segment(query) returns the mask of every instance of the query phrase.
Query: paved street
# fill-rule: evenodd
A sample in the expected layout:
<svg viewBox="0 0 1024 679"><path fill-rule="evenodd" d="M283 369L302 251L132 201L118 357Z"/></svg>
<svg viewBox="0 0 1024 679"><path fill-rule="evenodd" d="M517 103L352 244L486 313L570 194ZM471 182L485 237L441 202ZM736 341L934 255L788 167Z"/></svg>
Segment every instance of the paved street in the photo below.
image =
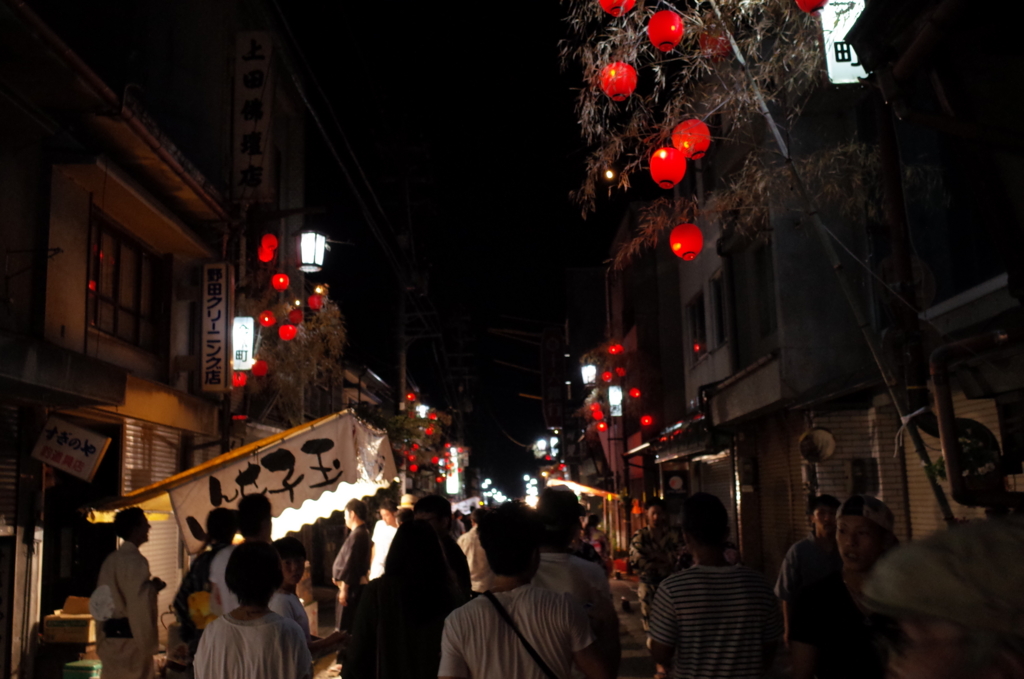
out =
<svg viewBox="0 0 1024 679"><path fill-rule="evenodd" d="M612 592L620 620L620 632L622 643L622 660L619 673L620 679L650 679L654 673L654 664L646 647L646 638L641 621L640 608L636 592L637 584L633 580L612 580L611 581ZM624 611L622 605L623 598L630 603L630 611Z"/></svg>

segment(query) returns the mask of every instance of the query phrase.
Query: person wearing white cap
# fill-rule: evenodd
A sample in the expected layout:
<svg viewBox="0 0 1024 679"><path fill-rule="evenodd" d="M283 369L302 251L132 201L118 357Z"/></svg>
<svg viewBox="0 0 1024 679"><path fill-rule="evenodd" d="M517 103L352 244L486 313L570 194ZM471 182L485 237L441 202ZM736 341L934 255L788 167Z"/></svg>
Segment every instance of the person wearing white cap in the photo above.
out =
<svg viewBox="0 0 1024 679"><path fill-rule="evenodd" d="M869 611L864 605L862 592L864 583L880 557L898 543L893 531L893 514L882 500L864 495L855 495L842 504L837 513L837 544L843 563L843 570L804 588L795 601L790 621L790 647L794 679L881 679L885 676L884 663L878 648L881 640L890 633L895 624L890 618Z"/></svg>
<svg viewBox="0 0 1024 679"><path fill-rule="evenodd" d="M1024 561L1024 522L1015 518L979 521L942 531L881 558L864 587L864 603L872 610L896 618L901 629L893 641L889 659L889 676L895 679L1024 679L1024 580L1021 576L1021 566Z"/></svg>

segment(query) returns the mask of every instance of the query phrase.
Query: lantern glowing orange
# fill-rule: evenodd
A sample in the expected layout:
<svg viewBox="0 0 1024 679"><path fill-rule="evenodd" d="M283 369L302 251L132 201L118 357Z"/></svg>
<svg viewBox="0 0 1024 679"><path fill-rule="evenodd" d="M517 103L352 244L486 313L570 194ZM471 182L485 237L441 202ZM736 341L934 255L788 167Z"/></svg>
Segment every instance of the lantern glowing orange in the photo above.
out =
<svg viewBox="0 0 1024 679"><path fill-rule="evenodd" d="M278 291L285 291L289 286L290 279L286 274L278 273L272 277L271 282L273 288Z"/></svg>
<svg viewBox="0 0 1024 679"><path fill-rule="evenodd" d="M275 254L274 250L259 246L257 249L257 254L259 261L266 263L273 261Z"/></svg>
<svg viewBox="0 0 1024 679"><path fill-rule="evenodd" d="M649 39L658 50L665 52L672 51L680 42L684 35L684 27L682 19L678 14L670 10L663 10L655 13L649 21L647 30Z"/></svg>
<svg viewBox="0 0 1024 679"><path fill-rule="evenodd" d="M419 470L419 466L416 464L410 464L409 467L409 471L412 473L417 473Z"/></svg>
<svg viewBox="0 0 1024 679"><path fill-rule="evenodd" d="M264 327L270 327L276 323L276 318L272 311L268 310L265 310L259 314L258 318L258 322Z"/></svg>
<svg viewBox="0 0 1024 679"><path fill-rule="evenodd" d="M700 49L704 57L714 61L719 61L727 56L731 51L731 46L728 37L720 32L712 32L710 33L703 33L699 36L698 41Z"/></svg>
<svg viewBox="0 0 1024 679"><path fill-rule="evenodd" d="M703 235L699 228L693 224L684 223L676 226L672 231L669 238L670 247L673 253L685 261L691 261L695 259L703 249Z"/></svg>
<svg viewBox="0 0 1024 679"><path fill-rule="evenodd" d="M412 402L416 400L416 394L413 392L408 392L406 395L406 400L410 402Z"/></svg>
<svg viewBox="0 0 1024 679"><path fill-rule="evenodd" d="M710 145L711 137L709 129L705 123L698 119L690 119L682 122L675 127L672 133L672 145L687 158L698 159L704 156Z"/></svg>
<svg viewBox="0 0 1024 679"><path fill-rule="evenodd" d="M428 414L428 418L431 420L437 420L438 416L435 412L431 412L429 413Z"/></svg>
<svg viewBox="0 0 1024 679"><path fill-rule="evenodd" d="M648 415L644 415L640 418L640 422L642 426L650 426L653 422L653 418Z"/></svg>
<svg viewBox="0 0 1024 679"><path fill-rule="evenodd" d="M297 336L297 326L290 324L283 324L279 329L279 337L285 341L291 341Z"/></svg>
<svg viewBox="0 0 1024 679"><path fill-rule="evenodd" d="M632 66L623 62L612 62L604 67L600 74L600 85L603 92L614 101L623 101L633 93L637 84L637 73Z"/></svg>
<svg viewBox="0 0 1024 679"><path fill-rule="evenodd" d="M260 246L266 249L271 251L275 250L278 246L278 239L274 234L270 233L265 233L261 238L260 242Z"/></svg>
<svg viewBox="0 0 1024 679"><path fill-rule="evenodd" d="M289 322L295 325L300 324L304 319L303 313L301 309L294 309L289 312L288 317Z"/></svg>
<svg viewBox="0 0 1024 679"><path fill-rule="evenodd" d="M318 294L312 294L307 300L308 305L310 309L315 311L321 309L323 305L323 296Z"/></svg>
<svg viewBox="0 0 1024 679"><path fill-rule="evenodd" d="M599 409L597 410L593 410L591 414L594 420L600 421L604 419L604 412Z"/></svg>
<svg viewBox="0 0 1024 679"><path fill-rule="evenodd" d="M592 410L596 410L601 408L600 403L596 402L590 404L590 409Z"/></svg>
<svg viewBox="0 0 1024 679"><path fill-rule="evenodd" d="M432 436L434 433L434 429L433 427L430 427L426 428L425 433L428 436Z"/></svg>
<svg viewBox="0 0 1024 679"><path fill-rule="evenodd" d="M266 360L256 360L253 364L251 370L252 374L258 377L265 376L268 372L269 366Z"/></svg>
<svg viewBox="0 0 1024 679"><path fill-rule="evenodd" d="M621 344L613 344L608 347L608 353L614 355L620 354L625 350Z"/></svg>
<svg viewBox="0 0 1024 679"><path fill-rule="evenodd" d="M240 371L234 371L232 374L232 378L233 386L237 388L241 388L247 385L247 373Z"/></svg>
<svg viewBox="0 0 1024 679"><path fill-rule="evenodd" d="M619 17L633 9L637 0L600 0L600 5L605 12L615 17Z"/></svg>
<svg viewBox="0 0 1024 679"><path fill-rule="evenodd" d="M445 480L443 476L437 476L436 478L435 476L435 481L439 484L444 482L444 480Z"/></svg>
<svg viewBox="0 0 1024 679"><path fill-rule="evenodd" d="M639 398L641 395L641 390L637 388L634 387L629 390L629 393L630 397L635 398Z"/></svg>
<svg viewBox="0 0 1024 679"><path fill-rule="evenodd" d="M686 171L686 157L673 147L664 147L655 151L650 160L650 173L654 181L663 189L670 189L684 178Z"/></svg>
<svg viewBox="0 0 1024 679"><path fill-rule="evenodd" d="M608 427L607 423L603 421L599 421L596 426L597 430L602 432L607 431Z"/></svg>
<svg viewBox="0 0 1024 679"><path fill-rule="evenodd" d="M436 465L440 462L440 458L437 456L433 456L431 459L432 464L434 464Z"/></svg>
<svg viewBox="0 0 1024 679"><path fill-rule="evenodd" d="M609 371L604 371L606 372L603 372L601 377L604 382L611 382L613 378L613 373Z"/></svg>
<svg viewBox="0 0 1024 679"><path fill-rule="evenodd" d="M821 9L826 4L827 0L796 0L796 3L799 9L806 13L813 13Z"/></svg>

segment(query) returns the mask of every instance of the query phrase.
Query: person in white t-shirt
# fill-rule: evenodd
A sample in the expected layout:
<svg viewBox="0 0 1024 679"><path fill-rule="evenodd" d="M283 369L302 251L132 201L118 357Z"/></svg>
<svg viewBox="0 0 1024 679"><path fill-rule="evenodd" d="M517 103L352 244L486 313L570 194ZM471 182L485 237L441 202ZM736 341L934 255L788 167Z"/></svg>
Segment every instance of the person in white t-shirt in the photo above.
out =
<svg viewBox="0 0 1024 679"><path fill-rule="evenodd" d="M484 516L479 528L481 542L495 576L490 591L452 612L445 621L438 679L464 679L483 677L514 677L518 679L546 679L547 673L530 653L516 631L524 638L552 674L567 678L573 665L579 668L587 679L610 679L613 675L600 656L584 610L569 595L552 592L529 584L539 565L539 545L543 527L535 512L524 504L507 503ZM502 616L503 610L510 619L511 623Z"/></svg>
<svg viewBox="0 0 1024 679"><path fill-rule="evenodd" d="M462 535L457 541L458 545L466 556L467 562L470 572L472 592L481 593L489 590L493 579L493 574L488 563L486 555L480 543L479 536L479 523L486 514L486 510L478 507L471 516L472 524L471 530Z"/></svg>
<svg viewBox="0 0 1024 679"><path fill-rule="evenodd" d="M269 544L271 540L272 528L272 512L269 500L262 494L244 496L238 503L238 529L246 542L258 541ZM231 545L220 550L210 563L209 581L211 586L210 609L212 614L219 616L238 608L239 601L226 582L227 565L236 546Z"/></svg>
<svg viewBox="0 0 1024 679"><path fill-rule="evenodd" d="M397 507L392 500L385 498L380 503L379 512L381 519L375 524L371 539L373 544L369 580L377 579L384 574L386 557L398 528L398 521L396 515Z"/></svg>
<svg viewBox="0 0 1024 679"><path fill-rule="evenodd" d="M304 632L310 652L315 655L330 650L349 636L346 632L336 631L327 637L323 638L312 635L309 626L309 620L302 602L295 591L305 574L306 560L306 550L301 541L293 537L286 537L275 541L273 545L281 560L283 576L283 581L280 587L274 594L269 603L270 610L284 617L295 621Z"/></svg>
<svg viewBox="0 0 1024 679"><path fill-rule="evenodd" d="M307 646L306 635L298 624L275 613L268 608L269 601L283 580L280 560L274 548L266 543L253 541L236 546L226 568L226 585L239 599L239 606L211 622L206 628L199 644L194 662L195 679L310 679L312 675L312 658Z"/></svg>

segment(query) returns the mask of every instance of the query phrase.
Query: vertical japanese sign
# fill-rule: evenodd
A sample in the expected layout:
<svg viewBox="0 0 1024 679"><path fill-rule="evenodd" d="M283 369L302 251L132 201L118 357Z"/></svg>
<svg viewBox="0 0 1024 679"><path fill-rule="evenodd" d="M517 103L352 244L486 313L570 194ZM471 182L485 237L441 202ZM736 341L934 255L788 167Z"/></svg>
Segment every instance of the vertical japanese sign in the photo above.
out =
<svg viewBox="0 0 1024 679"><path fill-rule="evenodd" d="M235 317L233 321L232 346L233 356L233 371L246 371L251 369L255 360L253 356L254 338L255 334L254 330L255 322L253 317Z"/></svg>
<svg viewBox="0 0 1024 679"><path fill-rule="evenodd" d="M867 75L852 45L846 41L846 35L856 22L865 6L864 0L831 0L820 11L829 80L834 84L856 83Z"/></svg>
<svg viewBox="0 0 1024 679"><path fill-rule="evenodd" d="M263 201L272 200L275 193L274 168L272 149L269 138L273 105L273 90L271 78L272 37L268 32L240 32L236 43L233 124L234 165L232 194L235 200Z"/></svg>
<svg viewBox="0 0 1024 679"><path fill-rule="evenodd" d="M564 345L563 332L560 327L546 328L542 335L541 358L542 404L544 417L547 428L552 429L559 429L563 427L564 400L565 393L564 362Z"/></svg>
<svg viewBox="0 0 1024 679"><path fill-rule="evenodd" d="M112 439L95 432L72 424L55 417L50 416L32 451L31 456L55 468L87 481L91 482L102 459Z"/></svg>
<svg viewBox="0 0 1024 679"><path fill-rule="evenodd" d="M233 296L234 292L233 269L230 264L222 262L204 265L202 273L201 296L202 332L200 347L201 352L200 368L202 392L229 392L232 387L232 369L231 334L233 326Z"/></svg>

